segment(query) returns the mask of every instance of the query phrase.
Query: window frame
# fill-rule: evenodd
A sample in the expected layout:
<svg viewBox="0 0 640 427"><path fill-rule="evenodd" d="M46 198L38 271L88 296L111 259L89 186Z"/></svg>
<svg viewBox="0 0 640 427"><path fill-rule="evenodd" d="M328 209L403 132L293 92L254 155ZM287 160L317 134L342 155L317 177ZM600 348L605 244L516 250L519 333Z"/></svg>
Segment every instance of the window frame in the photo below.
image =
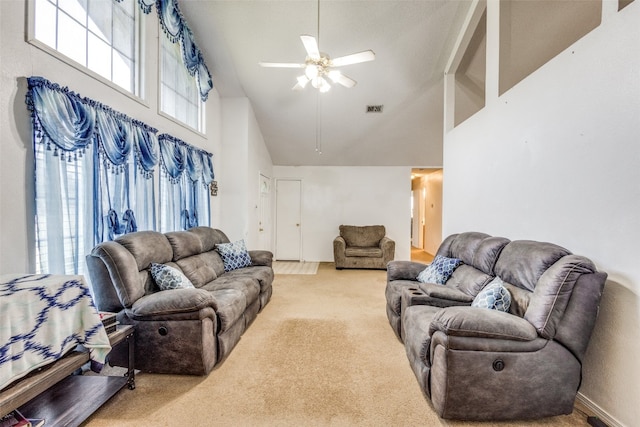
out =
<svg viewBox="0 0 640 427"><path fill-rule="evenodd" d="M44 52L52 56L77 70L102 83L124 95L147 107L149 106L146 101L144 72L146 65L144 58L145 46L145 20L142 18L144 14L137 5L137 0L133 0L135 6L134 10L136 26L134 33L135 41L134 52L136 63L134 70L134 92L131 92L114 82L104 77L97 72L78 62L36 38L36 0L27 0L27 17L28 21L26 37L26 42Z"/></svg>

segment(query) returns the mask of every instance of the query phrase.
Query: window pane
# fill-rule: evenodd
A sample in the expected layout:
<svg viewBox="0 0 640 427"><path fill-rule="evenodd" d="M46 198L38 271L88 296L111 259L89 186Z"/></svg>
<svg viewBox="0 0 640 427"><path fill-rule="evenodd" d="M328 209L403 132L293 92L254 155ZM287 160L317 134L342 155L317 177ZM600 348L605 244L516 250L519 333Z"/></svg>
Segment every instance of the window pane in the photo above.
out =
<svg viewBox="0 0 640 427"><path fill-rule="evenodd" d="M58 0L58 7L76 20L84 25L86 21L87 0Z"/></svg>
<svg viewBox="0 0 640 427"><path fill-rule="evenodd" d="M112 4L115 0L90 0L88 6L88 26L89 30L107 42L112 42L112 34L111 36L112 29L111 25L112 21Z"/></svg>
<svg viewBox="0 0 640 427"><path fill-rule="evenodd" d="M59 28L64 29L63 31L59 31L58 38L58 46L57 50L67 56L83 65L86 65L86 29L80 25L75 21L71 19L65 13L59 13Z"/></svg>
<svg viewBox="0 0 640 427"><path fill-rule="evenodd" d="M35 38L39 40L51 47L56 48L56 7L46 0L36 0Z"/></svg>
<svg viewBox="0 0 640 427"><path fill-rule="evenodd" d="M166 36L163 36L162 41L161 107L162 111L193 128L202 131L201 126L200 116L203 105L200 99L195 78L189 74L184 65L179 45L170 42Z"/></svg>
<svg viewBox="0 0 640 427"><path fill-rule="evenodd" d="M118 7L114 7L113 20L113 47L130 58L133 58L134 48L133 17L126 14L122 8Z"/></svg>
<svg viewBox="0 0 640 427"><path fill-rule="evenodd" d="M111 81L111 47L101 39L90 33L89 36L88 62L87 67Z"/></svg>
<svg viewBox="0 0 640 427"><path fill-rule="evenodd" d="M130 59L114 51L113 64L113 82L133 93L134 87L134 64Z"/></svg>
<svg viewBox="0 0 640 427"><path fill-rule="evenodd" d="M138 53L138 38L139 22L138 5L136 0L35 0L35 20L29 25L34 25L33 31L35 38L61 53L132 93L138 94L139 61L136 57Z"/></svg>

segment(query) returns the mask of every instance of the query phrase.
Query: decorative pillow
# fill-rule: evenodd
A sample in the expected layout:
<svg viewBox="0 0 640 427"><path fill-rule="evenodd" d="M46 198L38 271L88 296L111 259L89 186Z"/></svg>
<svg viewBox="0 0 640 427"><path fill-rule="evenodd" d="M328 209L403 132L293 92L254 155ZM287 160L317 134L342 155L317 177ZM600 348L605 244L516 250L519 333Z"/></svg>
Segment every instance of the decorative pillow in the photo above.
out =
<svg viewBox="0 0 640 427"><path fill-rule="evenodd" d="M423 283L432 283L444 285L450 277L455 269L463 262L459 259L455 258L449 258L439 255L437 255L433 261L418 275L417 280Z"/></svg>
<svg viewBox="0 0 640 427"><path fill-rule="evenodd" d="M246 248L244 240L240 240L232 243L215 244L215 249L220 255L223 261L225 273L226 272L252 265L251 264L251 259Z"/></svg>
<svg viewBox="0 0 640 427"><path fill-rule="evenodd" d="M511 295L508 290L504 287L501 279L497 277L486 286L475 298L471 305L473 307L491 309L506 312L508 312L511 302Z"/></svg>
<svg viewBox="0 0 640 427"><path fill-rule="evenodd" d="M158 287L162 290L183 289L194 288L194 286L191 282L182 272L175 268L162 264L152 263L150 269L151 274Z"/></svg>

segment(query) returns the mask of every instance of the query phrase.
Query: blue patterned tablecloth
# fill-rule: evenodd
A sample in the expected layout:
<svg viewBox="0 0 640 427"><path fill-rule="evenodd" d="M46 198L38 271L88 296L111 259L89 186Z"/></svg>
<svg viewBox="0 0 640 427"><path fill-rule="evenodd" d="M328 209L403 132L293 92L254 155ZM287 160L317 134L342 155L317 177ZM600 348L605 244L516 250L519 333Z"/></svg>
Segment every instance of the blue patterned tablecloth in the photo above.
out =
<svg viewBox="0 0 640 427"><path fill-rule="evenodd" d="M97 371L101 369L111 348L108 337L92 299L90 291L82 276L58 275L35 275L16 274L0 276L0 389L37 368L48 364L60 358L80 344L89 350L92 369Z"/></svg>

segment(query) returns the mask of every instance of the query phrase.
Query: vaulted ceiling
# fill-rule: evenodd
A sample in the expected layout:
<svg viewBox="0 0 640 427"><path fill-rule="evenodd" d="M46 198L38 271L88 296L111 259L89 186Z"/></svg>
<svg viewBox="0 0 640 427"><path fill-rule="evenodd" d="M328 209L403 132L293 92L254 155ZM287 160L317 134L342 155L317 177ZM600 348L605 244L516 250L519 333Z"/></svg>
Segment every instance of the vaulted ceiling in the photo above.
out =
<svg viewBox="0 0 640 427"><path fill-rule="evenodd" d="M365 0L254 0L185 0L180 2L181 10L193 31L214 79L214 84L221 97L247 97L250 101L274 165L401 166L419 166L436 167L442 165L443 107L443 77L444 69L470 4L469 0ZM375 61L341 67L341 71L359 83L350 89L335 85L328 93L320 94L310 86L302 91L292 91L300 69L261 68L257 62L304 62L306 53L300 39L301 33L319 37L319 48L334 58L369 49L376 53ZM366 105L383 105L383 113L366 113Z"/></svg>

